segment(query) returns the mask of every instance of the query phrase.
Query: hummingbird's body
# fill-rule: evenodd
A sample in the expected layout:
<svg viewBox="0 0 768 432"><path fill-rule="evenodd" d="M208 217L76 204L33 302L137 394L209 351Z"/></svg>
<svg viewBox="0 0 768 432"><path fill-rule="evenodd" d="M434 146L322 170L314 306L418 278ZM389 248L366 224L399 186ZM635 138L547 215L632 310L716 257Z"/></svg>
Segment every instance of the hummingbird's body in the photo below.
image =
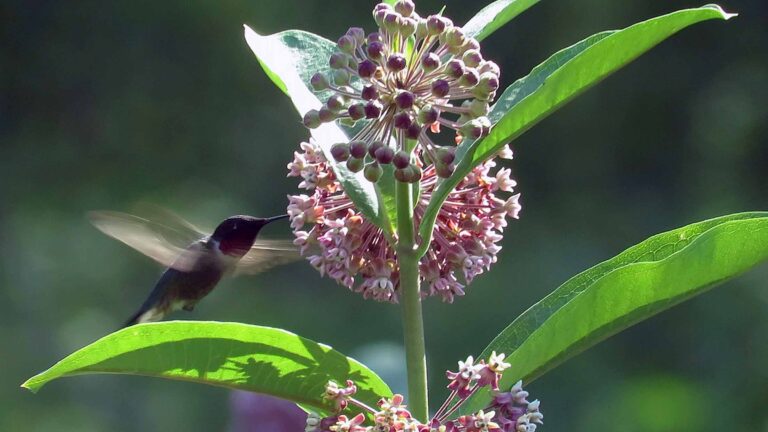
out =
<svg viewBox="0 0 768 432"><path fill-rule="evenodd" d="M189 250L197 252L196 261L189 270L180 270L172 266L165 270L155 285L152 291L139 310L126 322L125 327L138 323L157 321L173 311L181 310L192 311L197 302L210 293L223 277L228 267L225 263L226 257L217 257L215 251L204 241L199 241L190 246Z"/></svg>
<svg viewBox="0 0 768 432"><path fill-rule="evenodd" d="M192 311L196 304L213 290L223 277L235 271L247 273L257 273L275 265L292 261L299 256L295 248L279 241L256 241L261 229L270 222L288 217L284 215L270 218L257 218L249 216L233 216L221 222L211 236L204 236L185 222L177 223L181 227L176 229L133 216L114 212L98 212L90 214L92 223L103 232L135 248L168 267L161 276L148 297L136 313L126 322L126 326L160 320L170 313L179 310ZM195 240L185 247L170 245L168 233L179 235L181 231L187 231L187 237L194 236Z"/></svg>

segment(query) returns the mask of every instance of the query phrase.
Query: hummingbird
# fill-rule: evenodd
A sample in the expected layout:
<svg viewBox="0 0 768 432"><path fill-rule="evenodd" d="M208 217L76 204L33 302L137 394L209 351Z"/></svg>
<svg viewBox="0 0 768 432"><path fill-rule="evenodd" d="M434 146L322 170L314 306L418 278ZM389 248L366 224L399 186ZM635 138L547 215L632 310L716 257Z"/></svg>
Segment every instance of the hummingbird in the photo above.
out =
<svg viewBox="0 0 768 432"><path fill-rule="evenodd" d="M231 216L222 221L210 235L206 235L193 225L167 211L164 218L170 222L162 223L124 213L109 211L98 211L87 214L91 223L102 232L124 243L167 267L140 308L126 321L124 328L135 324L161 320L169 313L179 310L192 311L200 300L210 293L225 276L245 273L256 274L274 266L287 263L299 259L299 253L290 241L270 240L256 240L261 230L266 224L289 217L284 215L267 218L260 218L244 215Z"/></svg>

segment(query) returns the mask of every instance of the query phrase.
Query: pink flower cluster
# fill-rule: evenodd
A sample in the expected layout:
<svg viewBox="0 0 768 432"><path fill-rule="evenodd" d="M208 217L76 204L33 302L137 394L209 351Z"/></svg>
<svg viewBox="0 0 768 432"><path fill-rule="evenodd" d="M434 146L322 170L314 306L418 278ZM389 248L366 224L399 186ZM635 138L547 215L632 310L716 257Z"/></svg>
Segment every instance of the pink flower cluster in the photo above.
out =
<svg viewBox="0 0 768 432"><path fill-rule="evenodd" d="M498 355L494 352L487 363L483 360L476 363L470 355L465 362L459 362L459 372L446 372L450 382L448 387L453 392L429 422L423 423L413 417L404 404L404 397L398 394L379 400L377 408L370 407L354 398L357 389L352 381L347 381L345 388L332 381L327 384L324 397L337 409L334 415L322 418L315 414L309 414L305 432L393 432L400 431L423 432L486 432L490 431L511 432L535 432L538 425L543 424L543 415L539 410L539 400L528 402L528 393L522 389L522 383L518 382L507 392L499 392L498 383L504 370L510 366L504 362L505 355ZM493 391L494 399L490 405L474 414L458 416L454 419L448 419L469 397L483 387L488 387ZM351 417L341 413L352 407L363 411ZM373 419L373 425L366 425L367 420L366 413Z"/></svg>
<svg viewBox="0 0 768 432"><path fill-rule="evenodd" d="M294 159L288 166L290 177L301 177L300 187L307 190L307 194L289 196L288 212L296 238L294 242L317 270L365 297L380 301L397 302L399 270L396 253L389 239L381 229L363 217L343 190L321 150L313 141L301 144L302 152L295 152ZM463 296L465 284L489 268L496 260L507 218L517 218L520 210L518 193L503 199L496 196L500 192L512 192L516 184L510 177L511 170L504 168L492 172L496 162L489 160L475 168L451 193L439 212L433 234L434 238L420 264L423 296L438 296L447 302L452 302L455 296ZM424 176L420 184L420 197L414 211L415 222L417 226L438 183L434 165L424 169ZM499 156L511 158L511 151L507 149Z"/></svg>

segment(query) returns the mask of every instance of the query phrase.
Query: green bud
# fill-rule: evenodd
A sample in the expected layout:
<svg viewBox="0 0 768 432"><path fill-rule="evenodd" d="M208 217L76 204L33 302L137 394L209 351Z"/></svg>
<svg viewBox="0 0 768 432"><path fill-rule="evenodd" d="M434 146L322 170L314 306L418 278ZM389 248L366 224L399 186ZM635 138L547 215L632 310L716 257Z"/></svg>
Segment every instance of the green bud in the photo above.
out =
<svg viewBox="0 0 768 432"><path fill-rule="evenodd" d="M354 158L350 157L350 158L346 160L346 165L349 170L356 173L361 171L364 167L364 159Z"/></svg>
<svg viewBox="0 0 768 432"><path fill-rule="evenodd" d="M319 127L323 123L320 119L318 110L310 110L304 115L303 119L303 123L305 127L312 129Z"/></svg>
<svg viewBox="0 0 768 432"><path fill-rule="evenodd" d="M375 184L381 177L383 173L383 169L381 167L378 163L374 161L366 165L364 171L364 175L367 180Z"/></svg>
<svg viewBox="0 0 768 432"><path fill-rule="evenodd" d="M333 71L333 76L334 82L338 85L345 85L349 84L351 78L350 73L346 70L342 69L338 69Z"/></svg>

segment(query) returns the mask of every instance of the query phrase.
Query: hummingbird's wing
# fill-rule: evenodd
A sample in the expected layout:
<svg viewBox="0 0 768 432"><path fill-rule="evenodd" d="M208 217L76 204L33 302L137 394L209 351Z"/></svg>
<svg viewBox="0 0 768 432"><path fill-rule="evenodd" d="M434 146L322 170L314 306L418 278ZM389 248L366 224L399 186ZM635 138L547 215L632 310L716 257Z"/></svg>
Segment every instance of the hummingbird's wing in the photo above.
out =
<svg viewBox="0 0 768 432"><path fill-rule="evenodd" d="M124 213L111 211L97 211L88 213L88 218L93 225L105 234L118 240L153 259L164 266L184 271L190 270L200 253L204 253L201 247L187 247L191 244L195 244L201 239L192 231L186 231L136 216ZM193 234L196 238L190 238Z"/></svg>
<svg viewBox="0 0 768 432"><path fill-rule="evenodd" d="M257 239L248 253L240 259L235 268L235 274L256 274L264 271L272 267L296 261L301 259L298 249L289 240L271 240Z"/></svg>

